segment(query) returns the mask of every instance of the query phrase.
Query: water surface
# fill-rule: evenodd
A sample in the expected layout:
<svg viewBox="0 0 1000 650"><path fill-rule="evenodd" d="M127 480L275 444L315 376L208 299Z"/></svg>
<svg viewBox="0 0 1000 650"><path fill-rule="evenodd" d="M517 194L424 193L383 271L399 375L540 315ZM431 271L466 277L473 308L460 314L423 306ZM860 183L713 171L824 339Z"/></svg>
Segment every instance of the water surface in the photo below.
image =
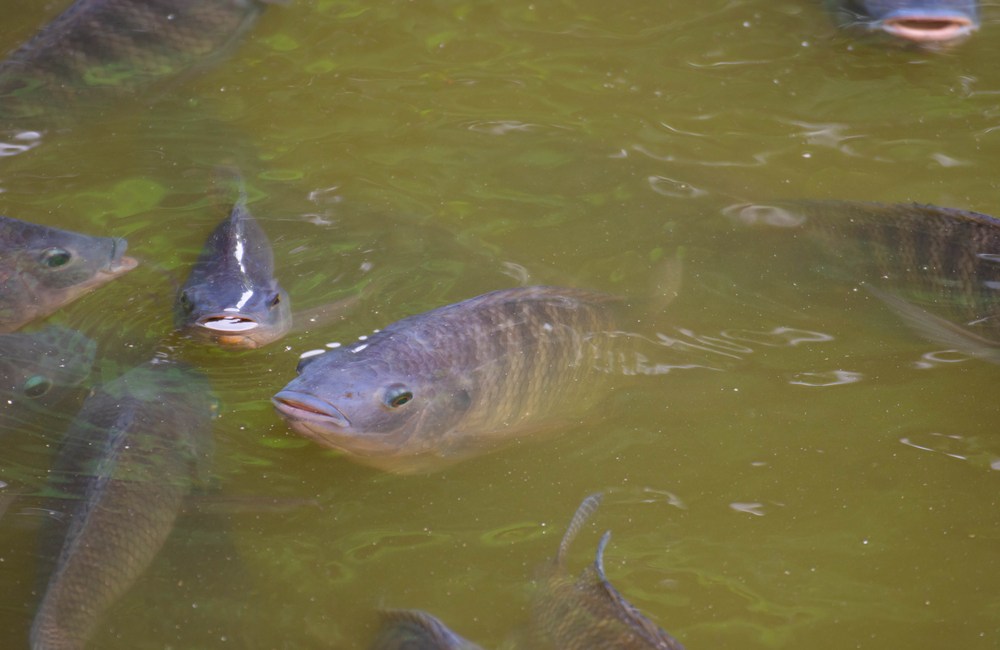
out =
<svg viewBox="0 0 1000 650"><path fill-rule="evenodd" d="M299 0L268 11L244 44L213 70L116 104L68 129L44 132L38 147L0 159L0 206L6 215L95 234L126 237L142 267L61 311L55 320L99 342L98 373L110 378L148 357L171 328L173 295L220 215L210 208L208 170L221 160L240 164L250 186L251 209L274 243L278 277L299 309L361 294L344 319L254 351L197 350L187 356L209 374L220 400L213 488L193 503L151 569L107 615L92 648L366 647L379 606L427 608L469 639L494 648L525 618L533 569L554 553L563 527L583 495L607 489L604 507L573 549L573 562L589 562L600 530L614 529L606 570L620 592L690 648L995 648L1000 642L997 369L922 340L848 278L828 275L794 239L738 229L722 212L731 204L800 198L925 202L998 214L996 164L1000 157L1000 69L996 68L998 13L987 5L981 33L952 52L932 54L860 43L838 32L811 0L706 0L702 2L379 2ZM680 296L661 314L634 327L648 339L649 368L691 364L711 366L631 378L604 403L601 413L553 438L519 445L427 476L390 476L360 467L289 432L267 400L291 378L300 352L349 340L405 316L527 280L643 296L661 259L684 260ZM38 503L27 498L10 504L0 523L0 646L25 647L34 605ZM21 431L7 437L0 458L4 494L41 494L56 432ZM0 36L12 48L65 3L10 2Z"/></svg>

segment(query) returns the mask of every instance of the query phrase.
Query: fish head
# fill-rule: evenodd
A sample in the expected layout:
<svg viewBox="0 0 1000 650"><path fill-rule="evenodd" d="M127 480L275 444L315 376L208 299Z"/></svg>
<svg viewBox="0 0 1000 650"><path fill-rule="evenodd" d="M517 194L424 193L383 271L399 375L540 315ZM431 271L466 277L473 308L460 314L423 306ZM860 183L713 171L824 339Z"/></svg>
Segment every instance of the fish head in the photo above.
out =
<svg viewBox="0 0 1000 650"><path fill-rule="evenodd" d="M952 44L969 37L979 26L978 0L843 0L841 4L849 24L859 26L869 31L882 33L900 41L926 47L933 47Z"/></svg>
<svg viewBox="0 0 1000 650"><path fill-rule="evenodd" d="M72 394L79 393L82 384L90 375L95 358L96 344L78 331L53 326L37 332L0 335L0 429L5 429L29 413L37 413L39 409L46 410L60 404Z"/></svg>
<svg viewBox="0 0 1000 650"><path fill-rule="evenodd" d="M0 277L4 286L3 311L18 312L22 324L34 317L46 315L83 294L102 285L136 267L138 261L124 255L128 245L124 239L95 237L33 224L6 217L0 217ZM16 320L18 315L12 314L10 320Z"/></svg>
<svg viewBox="0 0 1000 650"><path fill-rule="evenodd" d="M12 251L17 260L17 273L32 278L36 287L42 291L83 291L99 286L137 266L136 260L124 255L128 244L124 239L95 237L40 226L29 236L24 238L24 244ZM0 246L0 250L6 249L4 241Z"/></svg>
<svg viewBox="0 0 1000 650"><path fill-rule="evenodd" d="M250 349L261 347L283 337L291 326L290 300L287 294L276 282L272 281L263 286L226 286L210 282L186 285L179 294L176 305L178 327L195 337L224 347Z"/></svg>
<svg viewBox="0 0 1000 650"><path fill-rule="evenodd" d="M418 457L446 452L445 438L460 424L471 404L471 389L463 384L462 374L430 369L399 349L383 354L376 342L369 351L365 343L331 350L315 357L304 359L299 368L300 375L272 398L273 405L293 430L322 444L342 451L361 460Z"/></svg>

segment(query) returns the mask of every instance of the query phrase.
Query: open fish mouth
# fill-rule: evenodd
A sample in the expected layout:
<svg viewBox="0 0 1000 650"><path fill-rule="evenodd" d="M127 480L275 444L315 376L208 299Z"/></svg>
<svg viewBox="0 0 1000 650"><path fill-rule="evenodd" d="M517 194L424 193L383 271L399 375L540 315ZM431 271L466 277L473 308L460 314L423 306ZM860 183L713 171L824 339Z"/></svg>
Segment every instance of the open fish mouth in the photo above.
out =
<svg viewBox="0 0 1000 650"><path fill-rule="evenodd" d="M347 417L333 405L323 400L301 392L288 390L283 390L273 396L272 402L279 413L293 423L302 423L312 430L316 427L324 430L347 429L351 423Z"/></svg>
<svg viewBox="0 0 1000 650"><path fill-rule="evenodd" d="M112 249L110 262L103 272L114 276L130 271L138 266L138 260L124 255L127 248L127 244L126 240L119 238L113 238Z"/></svg>
<svg viewBox="0 0 1000 650"><path fill-rule="evenodd" d="M884 19L880 25L881 29L892 36L919 43L941 43L953 41L967 37L976 29L974 22L966 16L958 14L926 13L928 14L900 13Z"/></svg>
<svg viewBox="0 0 1000 650"><path fill-rule="evenodd" d="M220 313L201 317L195 324L195 331L207 338L224 347L254 349L266 344L270 339L258 320L248 316L232 313Z"/></svg>
<svg viewBox="0 0 1000 650"><path fill-rule="evenodd" d="M198 320L197 325L214 333L223 335L230 334L240 334L258 329L262 325L255 319L244 315L229 313L223 314L216 314L203 317Z"/></svg>

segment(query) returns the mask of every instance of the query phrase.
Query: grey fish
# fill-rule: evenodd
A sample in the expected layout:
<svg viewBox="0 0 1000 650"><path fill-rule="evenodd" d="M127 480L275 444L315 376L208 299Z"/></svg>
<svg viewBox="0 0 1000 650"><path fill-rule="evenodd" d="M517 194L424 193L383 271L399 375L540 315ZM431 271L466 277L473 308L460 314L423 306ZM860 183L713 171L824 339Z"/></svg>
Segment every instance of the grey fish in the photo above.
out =
<svg viewBox="0 0 1000 650"><path fill-rule="evenodd" d="M179 363L152 361L136 367L106 385L87 400L71 426L52 472L54 490L76 500L66 525L48 521L41 540L43 558L50 549L57 558L31 629L32 650L83 649L106 609L121 597L152 561L172 529L183 501L196 481L205 479L211 449L210 422L214 406L209 385L204 376Z"/></svg>
<svg viewBox="0 0 1000 650"><path fill-rule="evenodd" d="M825 0L825 4L842 26L861 31L886 35L898 41L928 47L952 44L967 38L978 29L980 24L978 0Z"/></svg>
<svg viewBox="0 0 1000 650"><path fill-rule="evenodd" d="M496 291L404 319L355 342L300 361L297 377L271 399L294 431L347 453L360 462L396 472L428 471L488 451L516 437L552 429L580 418L583 408L596 402L604 393L620 343L616 333L615 297L584 290L538 286Z"/></svg>
<svg viewBox="0 0 1000 650"><path fill-rule="evenodd" d="M34 320L45 317L89 291L102 285L136 267L138 261L124 255L127 245L124 239L96 237L25 222L10 217L0 216L0 333L11 332Z"/></svg>
<svg viewBox="0 0 1000 650"><path fill-rule="evenodd" d="M290 299L274 277L273 253L266 235L248 209L245 191L241 185L239 198L228 217L213 231L178 296L175 312L178 327L187 333L223 346L237 348L257 348L279 339L287 333L291 325Z"/></svg>
<svg viewBox="0 0 1000 650"><path fill-rule="evenodd" d="M95 358L96 344L80 332L57 326L51 326L37 332L0 335L0 405L0 434L27 425L40 418L69 408L74 398L82 398L83 383L90 375Z"/></svg>
<svg viewBox="0 0 1000 650"><path fill-rule="evenodd" d="M567 572L566 563L569 547L586 521L598 507L602 495L596 494L584 499L567 528L556 555L546 568L544 577L534 600L531 626L533 643L541 647L559 650L611 649L616 650L683 650L683 646L669 634L651 621L625 599L608 581L603 568L603 553L610 537L610 531L604 533L600 541L594 562L575 579Z"/></svg>
<svg viewBox="0 0 1000 650"><path fill-rule="evenodd" d="M820 260L834 271L864 285L927 338L1000 363L1000 220L983 214L927 205L901 205L853 202L800 201L770 205L737 206L731 210L740 221L775 226L808 234L821 248Z"/></svg>
<svg viewBox="0 0 1000 650"><path fill-rule="evenodd" d="M255 22L266 0L78 0L0 64L0 113L14 118L46 113L54 105L74 104L136 91L154 82L171 78L221 55Z"/></svg>
<svg viewBox="0 0 1000 650"><path fill-rule="evenodd" d="M385 610L380 613L381 622L379 632L370 650L481 650L480 646L470 642L456 634L435 617L425 612L417 610Z"/></svg>

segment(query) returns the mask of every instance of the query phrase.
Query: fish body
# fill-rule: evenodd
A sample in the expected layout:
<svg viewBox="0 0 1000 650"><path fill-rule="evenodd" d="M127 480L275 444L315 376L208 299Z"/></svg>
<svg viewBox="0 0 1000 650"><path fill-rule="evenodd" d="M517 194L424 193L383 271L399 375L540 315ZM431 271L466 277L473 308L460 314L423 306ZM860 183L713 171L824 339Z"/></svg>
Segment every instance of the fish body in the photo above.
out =
<svg viewBox="0 0 1000 650"><path fill-rule="evenodd" d="M255 22L263 7L263 1L251 0L76 0L71 6L0 63L0 114L22 117L45 113L54 104L85 102L95 98L135 91L157 81L173 77L221 55Z"/></svg>
<svg viewBox="0 0 1000 650"><path fill-rule="evenodd" d="M978 29L980 25L978 0L824 0L827 6L841 25L857 30L886 35L898 41L928 47L932 47L951 44L965 39Z"/></svg>
<svg viewBox="0 0 1000 650"><path fill-rule="evenodd" d="M274 262L272 249L268 238L247 207L245 193L241 188L240 197L228 216L211 234L178 297L175 309L177 324L180 329L200 339L235 348L256 348L279 339L286 334L291 325L290 299L274 277Z"/></svg>
<svg viewBox="0 0 1000 650"><path fill-rule="evenodd" d="M56 559L31 629L32 650L83 649L104 611L123 594L152 561L172 529L183 500L196 480L205 478L211 447L209 426L214 406L206 378L191 369L175 362L155 361L135 367L88 398L68 431L52 472L52 488L74 503L66 523L48 522L42 533L41 545L43 558L49 550Z"/></svg>
<svg viewBox="0 0 1000 650"><path fill-rule="evenodd" d="M33 423L38 418L64 411L74 399L82 397L83 384L90 375L96 355L96 344L82 333L59 326L51 326L33 333L14 333L0 335L0 427L0 435Z"/></svg>
<svg viewBox="0 0 1000 650"><path fill-rule="evenodd" d="M608 581L603 568L603 552L611 534L607 531L601 539L594 562L575 578L566 570L566 558L569 547L586 521L599 505L601 495L592 495L581 503L563 538L556 556L545 569L542 581L533 603L531 629L532 647L566 650L604 649L611 650L683 650L683 646L669 634L647 618L624 598Z"/></svg>
<svg viewBox="0 0 1000 650"><path fill-rule="evenodd" d="M127 245L124 239L95 237L26 222L0 215L0 333L11 332L32 321L49 315L64 305L136 267L138 261L124 255Z"/></svg>
<svg viewBox="0 0 1000 650"><path fill-rule="evenodd" d="M401 320L360 340L301 360L298 376L273 398L274 405L295 431L324 445L342 450L360 462L396 472L427 471L488 451L514 438L549 429L573 420L605 394L618 344L614 297L578 289L535 286L496 291Z"/></svg>
<svg viewBox="0 0 1000 650"><path fill-rule="evenodd" d="M480 646L470 642L456 634L435 617L419 610L387 610L380 613L381 622L379 632L371 650L481 650Z"/></svg>
<svg viewBox="0 0 1000 650"><path fill-rule="evenodd" d="M802 233L820 247L816 260L828 270L862 285L901 316L906 323L929 339L1000 364L1000 220L987 215L937 206L828 201L803 201L763 205L736 206L729 211L743 223L767 225Z"/></svg>

